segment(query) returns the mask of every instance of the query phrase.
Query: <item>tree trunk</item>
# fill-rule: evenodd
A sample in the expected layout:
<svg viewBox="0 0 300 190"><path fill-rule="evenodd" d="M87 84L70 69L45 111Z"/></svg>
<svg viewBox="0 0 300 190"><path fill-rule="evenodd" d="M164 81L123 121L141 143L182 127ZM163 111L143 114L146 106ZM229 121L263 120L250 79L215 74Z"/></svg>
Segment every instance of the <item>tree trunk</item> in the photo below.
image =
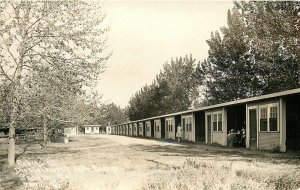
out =
<svg viewBox="0 0 300 190"><path fill-rule="evenodd" d="M14 124L11 123L9 130L9 139L8 154L8 166L13 166L15 163L15 138L14 140L15 133L15 129Z"/></svg>
<svg viewBox="0 0 300 190"><path fill-rule="evenodd" d="M21 82L20 84L21 74L21 67L17 67L16 72L14 83L13 88L14 86L13 97L12 106L12 110L10 119L9 137L8 156L8 166L10 167L14 165L15 163L15 130L17 123L18 114L18 110L20 102L20 88Z"/></svg>
<svg viewBox="0 0 300 190"><path fill-rule="evenodd" d="M43 133L44 137L43 135L44 139L44 143L47 143L48 139L47 124L47 117L43 115Z"/></svg>

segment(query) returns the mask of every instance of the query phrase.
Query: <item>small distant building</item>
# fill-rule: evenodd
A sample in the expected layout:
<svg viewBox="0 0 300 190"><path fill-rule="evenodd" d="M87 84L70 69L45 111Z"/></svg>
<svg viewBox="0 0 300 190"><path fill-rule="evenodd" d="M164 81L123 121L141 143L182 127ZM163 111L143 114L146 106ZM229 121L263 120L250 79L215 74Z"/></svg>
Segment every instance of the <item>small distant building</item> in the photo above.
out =
<svg viewBox="0 0 300 190"><path fill-rule="evenodd" d="M112 132L111 126L106 126L106 134L111 134Z"/></svg>
<svg viewBox="0 0 300 190"><path fill-rule="evenodd" d="M77 126L74 126L70 127L64 128L64 134L68 136L73 136L78 134L78 127Z"/></svg>
<svg viewBox="0 0 300 190"><path fill-rule="evenodd" d="M83 125L84 129L85 129L84 132L86 134L99 134L100 133L100 129L101 125Z"/></svg>

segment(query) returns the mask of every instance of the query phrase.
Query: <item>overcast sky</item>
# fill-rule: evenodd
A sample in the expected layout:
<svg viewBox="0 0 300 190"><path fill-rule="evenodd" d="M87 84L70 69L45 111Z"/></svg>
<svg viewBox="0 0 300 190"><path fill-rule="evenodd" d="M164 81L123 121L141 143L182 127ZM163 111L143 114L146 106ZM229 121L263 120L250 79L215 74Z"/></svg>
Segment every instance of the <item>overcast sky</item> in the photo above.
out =
<svg viewBox="0 0 300 190"><path fill-rule="evenodd" d="M208 54L208 46L206 42L209 38L212 31L219 30L222 26L226 25L227 10L233 7L232 1L173 1L169 0L141 1L109 1L105 2L104 6L111 29L109 36L109 46L113 50L113 54L107 64L108 68L100 77L101 79L98 85L98 89L103 95L103 100L116 103L122 107L126 106L132 95L147 83L149 84L161 70L164 63L172 58L192 54L197 61L205 59Z"/></svg>

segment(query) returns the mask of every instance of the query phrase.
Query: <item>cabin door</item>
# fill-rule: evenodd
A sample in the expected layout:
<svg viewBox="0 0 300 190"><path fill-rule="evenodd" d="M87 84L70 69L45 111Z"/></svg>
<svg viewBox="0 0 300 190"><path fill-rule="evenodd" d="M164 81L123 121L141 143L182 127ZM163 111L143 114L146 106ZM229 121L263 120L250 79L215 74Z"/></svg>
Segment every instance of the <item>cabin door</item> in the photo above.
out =
<svg viewBox="0 0 300 190"><path fill-rule="evenodd" d="M91 127L91 133L94 134L94 127Z"/></svg>
<svg viewBox="0 0 300 190"><path fill-rule="evenodd" d="M249 120L250 134L250 138L249 147L252 149L256 149L257 147L257 109L249 109Z"/></svg>
<svg viewBox="0 0 300 190"><path fill-rule="evenodd" d="M208 144L211 144L211 115L207 115L207 131L208 129L207 134L207 138Z"/></svg>
<svg viewBox="0 0 300 190"><path fill-rule="evenodd" d="M182 120L182 137L184 141L186 139L185 135L186 129L186 122L184 117Z"/></svg>

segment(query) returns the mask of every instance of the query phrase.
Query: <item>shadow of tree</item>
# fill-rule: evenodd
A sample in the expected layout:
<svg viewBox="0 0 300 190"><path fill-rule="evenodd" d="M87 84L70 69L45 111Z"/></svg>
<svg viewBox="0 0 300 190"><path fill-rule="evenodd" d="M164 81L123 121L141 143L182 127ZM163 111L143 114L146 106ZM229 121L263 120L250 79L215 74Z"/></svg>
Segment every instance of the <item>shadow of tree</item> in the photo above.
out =
<svg viewBox="0 0 300 190"><path fill-rule="evenodd" d="M225 158L229 160L244 161L250 162L254 160L265 161L276 163L286 163L298 165L300 164L300 157L299 153L274 153L265 151L257 150L251 150L244 148L234 148L218 147L206 145L185 143L166 143L166 145L145 145L139 144L131 145L130 148L134 150L139 151L157 153L162 156L169 156L192 157L196 157L216 159L220 157Z"/></svg>
<svg viewBox="0 0 300 190"><path fill-rule="evenodd" d="M8 168L7 165L7 158L6 156L4 161L4 159L1 160L1 164L2 166L0 169L0 190L12 190L19 189L19 187L23 184L19 176L15 173L13 166L12 168Z"/></svg>
<svg viewBox="0 0 300 190"><path fill-rule="evenodd" d="M71 150L65 147L58 146L60 147L49 146L45 149L42 147L39 141L34 141L36 142L29 142L26 144L18 145L17 147L15 160L19 160L22 156L37 159L39 159L41 156L50 154L57 155L58 158L62 153L66 154L75 154L79 151L75 150ZM1 151L0 156L0 190L11 190L20 189L23 184L22 180L20 178L16 173L14 169L14 167L10 168L8 168L7 163L7 151Z"/></svg>

